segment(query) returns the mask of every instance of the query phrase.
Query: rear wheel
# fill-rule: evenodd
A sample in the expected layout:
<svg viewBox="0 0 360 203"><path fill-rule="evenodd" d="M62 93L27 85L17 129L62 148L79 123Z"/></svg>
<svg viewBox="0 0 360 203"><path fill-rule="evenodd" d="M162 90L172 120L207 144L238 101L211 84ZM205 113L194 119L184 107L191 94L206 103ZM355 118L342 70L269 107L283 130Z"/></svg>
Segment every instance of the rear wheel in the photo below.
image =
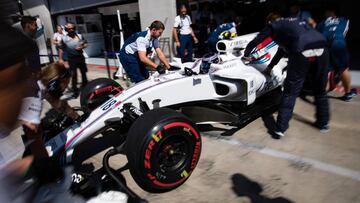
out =
<svg viewBox="0 0 360 203"><path fill-rule="evenodd" d="M90 81L81 92L80 98L80 102L81 106L85 113L89 114L90 113L99 106L108 100L112 97L122 92L123 88L118 83L111 79L105 78L100 78Z"/></svg>
<svg viewBox="0 0 360 203"><path fill-rule="evenodd" d="M163 108L158 108L145 113L133 123L127 135L126 142L126 154L129 162L130 172L134 179L140 187L149 192L165 192L173 189L184 183L191 174L195 168L199 159L201 151L201 139L200 134L194 123L182 114L172 110Z"/></svg>

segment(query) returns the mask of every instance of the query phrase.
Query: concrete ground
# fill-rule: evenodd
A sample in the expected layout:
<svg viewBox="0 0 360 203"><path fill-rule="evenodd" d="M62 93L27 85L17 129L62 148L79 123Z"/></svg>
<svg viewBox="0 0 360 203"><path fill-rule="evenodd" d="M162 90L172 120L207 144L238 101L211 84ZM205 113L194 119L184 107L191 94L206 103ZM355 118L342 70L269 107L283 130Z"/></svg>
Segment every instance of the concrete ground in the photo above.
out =
<svg viewBox="0 0 360 203"><path fill-rule="evenodd" d="M219 132L211 132L203 133L203 146L201 158L195 171L185 184L170 192L162 194L150 194L140 189L133 181L129 173L125 173L128 183L138 194L151 202L253 202L332 202L336 203L345 202L360 202L360 127L356 125L360 119L359 110L360 100L356 99L348 104L337 100L331 100L332 106L332 118L330 132L323 134L308 124L313 122L313 106L300 100L298 100L290 128L282 140L274 140L269 136L262 120L258 119L229 137L222 137ZM120 157L113 160L114 167L117 163L124 163L124 159ZM92 159L93 163L98 163L102 160L97 156Z"/></svg>
<svg viewBox="0 0 360 203"><path fill-rule="evenodd" d="M331 114L330 131L324 135L310 125L314 120L314 106L298 98L290 126L285 137L280 140L274 140L269 135L262 119L258 119L236 132L233 136L223 137L220 131L202 132L202 152L200 160L195 170L188 180L181 186L174 190L163 194L151 194L144 191L136 185L128 171L124 172L128 185L142 197L152 203L159 202L192 202L196 203L207 202L238 202L245 203L250 202L254 203L263 202L295 202L308 203L324 202L331 203L360 202L360 96L347 103L335 98L341 93L332 92L331 97ZM104 150L98 154L88 159L84 163L92 164L96 168L100 167ZM96 68L90 68L88 75L90 79L107 76L106 71ZM126 158L120 155L111 159L111 163L115 168L125 164ZM71 105L78 106L79 100L70 100ZM14 140L18 140L19 131L13 132ZM88 147L87 151L98 149ZM47 103L45 111L50 108ZM109 142L115 141L111 137Z"/></svg>

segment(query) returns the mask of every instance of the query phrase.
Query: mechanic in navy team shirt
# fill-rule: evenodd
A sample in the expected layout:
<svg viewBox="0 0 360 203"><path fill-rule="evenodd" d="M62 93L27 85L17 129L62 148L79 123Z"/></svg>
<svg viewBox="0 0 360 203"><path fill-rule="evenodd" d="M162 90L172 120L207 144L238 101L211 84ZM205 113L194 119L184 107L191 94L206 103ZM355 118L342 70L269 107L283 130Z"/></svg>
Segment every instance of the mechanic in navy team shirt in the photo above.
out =
<svg viewBox="0 0 360 203"><path fill-rule="evenodd" d="M232 34L237 33L237 28L239 28L242 21L242 17L236 17L233 22L229 23L226 23L222 24L216 28L213 32L211 32L209 37L208 39L208 43L211 51L213 52L217 52L216 47L216 43L220 40L219 36L222 34L220 33L229 32Z"/></svg>
<svg viewBox="0 0 360 203"><path fill-rule="evenodd" d="M169 63L164 54L161 50L159 46L159 38L162 34L165 28L164 24L159 21L153 21L148 30L141 32L135 33L128 38L125 42L120 52L120 60L127 74L133 83L137 83L148 78L149 76L149 72L146 68L147 65L152 69L158 71L160 74L165 73L165 69L169 69L170 67ZM153 48L158 56L160 60L164 65L158 65L148 58L148 56L151 52Z"/></svg>
<svg viewBox="0 0 360 203"><path fill-rule="evenodd" d="M345 93L343 97L340 98L346 101L350 101L357 94L355 89L351 89L351 76L349 70L349 55L348 51L345 37L347 33L349 26L349 20L344 17L340 17L336 15L336 9L332 7L327 8L325 14L327 18L318 25L317 28L325 37L328 41L329 47L330 59L331 67L334 71L330 75L335 77L339 75L345 90ZM337 79L330 78L330 91L336 87Z"/></svg>
<svg viewBox="0 0 360 203"><path fill-rule="evenodd" d="M307 76L311 78L314 84L312 86L315 98L316 112L316 120L315 125L319 128L321 132L326 132L329 128L329 105L326 93L326 88L328 68L328 52L326 39L317 31L305 22L292 18L282 18L278 13L270 13L267 18L268 25L247 45L244 56L249 57L252 51L261 41L270 36L279 45L279 49L268 66L267 72L270 73L273 68L286 53L288 57L287 76L284 85L284 89L275 128L272 133L272 137L279 139L289 127L289 121L292 115L296 99L303 87L304 82Z"/></svg>

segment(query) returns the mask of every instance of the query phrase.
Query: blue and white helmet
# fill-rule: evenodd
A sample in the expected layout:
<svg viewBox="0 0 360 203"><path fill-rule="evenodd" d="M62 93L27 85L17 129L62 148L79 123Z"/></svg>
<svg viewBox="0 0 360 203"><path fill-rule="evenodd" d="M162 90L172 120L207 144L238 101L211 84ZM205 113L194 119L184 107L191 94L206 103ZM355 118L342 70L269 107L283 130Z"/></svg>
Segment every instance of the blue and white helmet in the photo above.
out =
<svg viewBox="0 0 360 203"><path fill-rule="evenodd" d="M210 54L205 54L202 58L202 62L200 66L200 72L203 73L208 73L209 69L210 69L210 65L213 63L217 63L219 62L219 58L217 53L208 53Z"/></svg>

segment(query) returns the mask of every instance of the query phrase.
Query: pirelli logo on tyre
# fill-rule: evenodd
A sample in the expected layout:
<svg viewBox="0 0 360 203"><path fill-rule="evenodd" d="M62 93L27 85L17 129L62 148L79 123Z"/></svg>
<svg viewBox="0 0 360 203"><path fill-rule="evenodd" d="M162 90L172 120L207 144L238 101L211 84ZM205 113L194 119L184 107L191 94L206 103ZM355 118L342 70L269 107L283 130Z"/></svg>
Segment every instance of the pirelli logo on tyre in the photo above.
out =
<svg viewBox="0 0 360 203"><path fill-rule="evenodd" d="M154 132L150 133L150 140L146 143L146 147L144 154L143 166L147 175L148 180L159 187L173 187L182 184L190 175L195 168L200 157L201 149L201 137L195 128L186 122L177 121L165 124L163 127Z"/></svg>
<svg viewBox="0 0 360 203"><path fill-rule="evenodd" d="M199 141L197 142L196 143L195 148L191 164L191 170L195 169L195 168L200 157L201 147L201 142Z"/></svg>

